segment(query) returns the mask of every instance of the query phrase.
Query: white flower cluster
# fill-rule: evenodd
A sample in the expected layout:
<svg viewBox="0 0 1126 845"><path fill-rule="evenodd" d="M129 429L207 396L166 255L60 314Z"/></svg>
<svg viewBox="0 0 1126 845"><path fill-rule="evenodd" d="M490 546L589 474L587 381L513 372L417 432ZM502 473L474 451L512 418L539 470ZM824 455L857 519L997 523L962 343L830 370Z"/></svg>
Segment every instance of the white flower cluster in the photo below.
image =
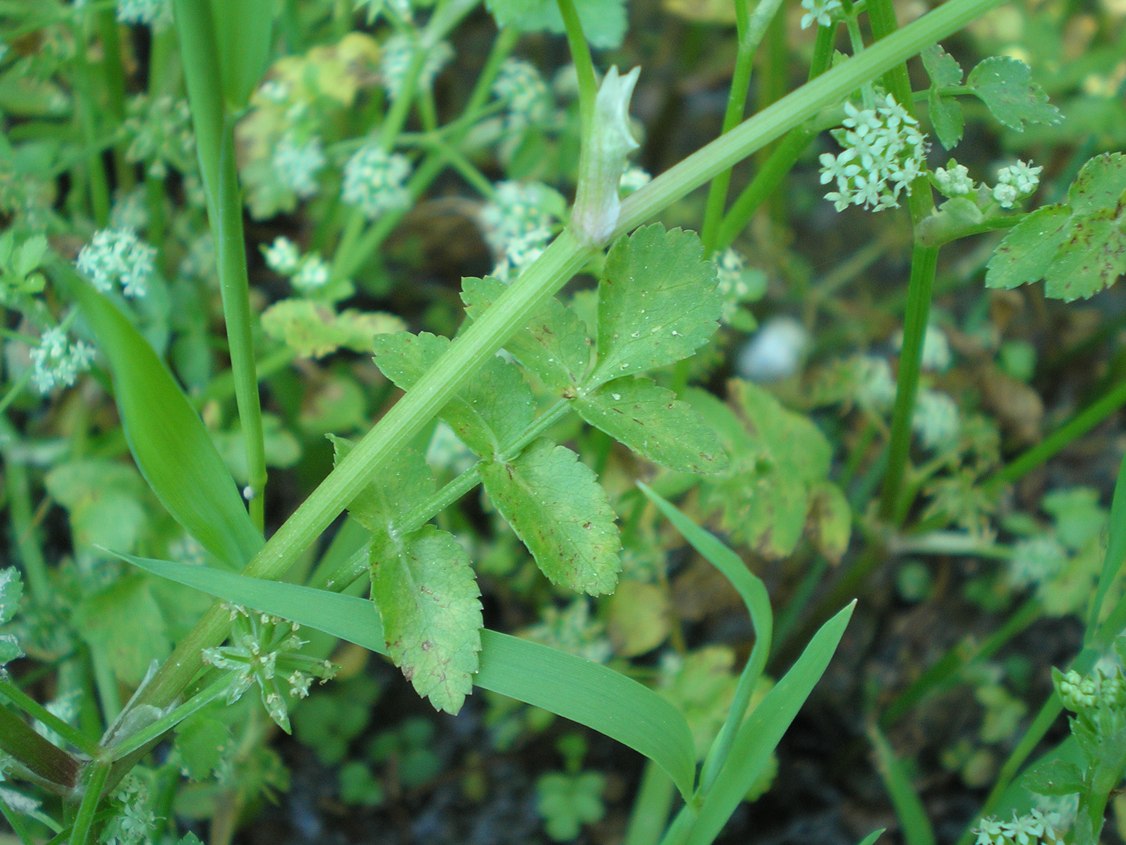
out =
<svg viewBox="0 0 1126 845"><path fill-rule="evenodd" d="M723 323L730 323L742 304L757 300L764 292L765 277L756 270L748 269L744 256L733 248L729 247L713 256L713 260L717 274L717 289L723 300L723 310L720 318Z"/></svg>
<svg viewBox="0 0 1126 845"><path fill-rule="evenodd" d="M499 262L494 274L503 281L512 278L540 255L553 234L554 218L546 208L550 200L550 189L540 183L526 183L508 181L497 184L493 200L485 205L480 212L479 221L485 237Z"/></svg>
<svg viewBox="0 0 1126 845"><path fill-rule="evenodd" d="M815 21L819 26L826 27L831 26L833 22L832 13L842 8L841 0L802 0L801 5L807 12L801 17L800 25L802 29L808 29Z"/></svg>
<svg viewBox="0 0 1126 845"><path fill-rule="evenodd" d="M952 198L971 195L976 190L976 184L970 176L967 167L951 159L948 163L947 168L938 167L933 174L934 184L945 197Z"/></svg>
<svg viewBox="0 0 1126 845"><path fill-rule="evenodd" d="M1062 841L1050 823L1039 810L1033 810L1029 813L1018 817L1014 814L1011 821L1003 822L994 817L983 818L976 831L977 835L974 845L1036 845Z"/></svg>
<svg viewBox="0 0 1126 845"><path fill-rule="evenodd" d="M279 236L267 247L262 247L262 253L268 267L281 275L289 277L294 288L301 293L308 294L325 287L331 279L331 269L318 253L303 255L297 245L287 238Z"/></svg>
<svg viewBox="0 0 1126 845"><path fill-rule="evenodd" d="M837 189L826 194L825 198L833 202L838 212L853 204L875 211L898 207L900 195L904 192L910 193L910 183L923 172L928 144L915 119L889 94L873 109L858 109L851 103L845 103L846 118L842 122L842 128L831 133L844 149L838 156L828 153L820 155L821 171L821 184L835 183Z"/></svg>
<svg viewBox="0 0 1126 845"><path fill-rule="evenodd" d="M122 130L130 142L125 154L128 162L146 162L148 174L159 179L165 177L169 165L182 172L190 170L195 162L195 143L191 125L191 112L186 100L165 96L153 98L143 95L130 99Z"/></svg>
<svg viewBox="0 0 1126 845"><path fill-rule="evenodd" d="M316 194L318 189L317 176L326 163L326 159L320 138L314 136L304 142L300 142L291 134L285 134L273 152L272 159L273 168L281 184L290 190L300 198L307 199Z"/></svg>
<svg viewBox="0 0 1126 845"><path fill-rule="evenodd" d="M506 126L512 130L519 130L544 122L550 114L553 102L549 88L536 67L528 61L510 58L503 62L492 85L493 95L507 106Z"/></svg>
<svg viewBox="0 0 1126 845"><path fill-rule="evenodd" d="M130 23L147 25L158 31L172 24L173 18L171 0L117 0L116 9L117 20L123 23Z"/></svg>
<svg viewBox="0 0 1126 845"><path fill-rule="evenodd" d="M920 390L912 418L912 428L925 448L935 451L953 446L961 428L957 405L951 397L943 393L930 390Z"/></svg>
<svg viewBox="0 0 1126 845"><path fill-rule="evenodd" d="M994 198L1003 208L1012 209L1017 202L1030 196L1035 192L1039 185L1042 166L1033 166L1029 163L1019 160L1014 165L1002 168L998 174L998 180L992 192Z"/></svg>
<svg viewBox="0 0 1126 845"><path fill-rule="evenodd" d="M108 292L119 282L122 287L124 295L128 297L141 297L145 295L148 282L154 273L156 250L139 239L135 231L127 228L97 230L90 243L83 247L77 259L77 268L99 291Z"/></svg>
<svg viewBox="0 0 1126 845"><path fill-rule="evenodd" d="M448 42L443 41L427 46L420 44L416 36L405 34L395 34L383 43L380 61L379 74L382 84L390 99L395 100L401 93L411 61L417 50L425 49L426 57L419 78L418 85L423 89L429 89L435 77L453 57L454 51Z"/></svg>
<svg viewBox="0 0 1126 845"><path fill-rule="evenodd" d="M403 155L387 152L375 144L367 144L354 153L343 168L342 199L344 203L357 207L369 219L374 219L388 212L409 208L411 198L405 183L411 174L410 161Z"/></svg>
<svg viewBox="0 0 1126 845"><path fill-rule="evenodd" d="M65 330L56 326L43 332L38 346L30 352L30 358L33 365L32 380L37 390L45 395L58 386L70 387L74 384L79 374L89 369L94 357L94 348L80 340L71 344Z"/></svg>

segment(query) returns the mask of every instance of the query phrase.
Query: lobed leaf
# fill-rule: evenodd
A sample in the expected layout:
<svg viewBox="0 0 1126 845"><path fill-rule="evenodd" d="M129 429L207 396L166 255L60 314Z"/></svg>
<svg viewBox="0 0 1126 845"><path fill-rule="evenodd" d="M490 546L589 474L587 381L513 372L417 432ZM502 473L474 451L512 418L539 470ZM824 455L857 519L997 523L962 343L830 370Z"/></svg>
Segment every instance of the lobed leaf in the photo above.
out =
<svg viewBox="0 0 1126 845"><path fill-rule="evenodd" d="M491 458L521 435L534 418L534 398L516 367L498 356L492 356L469 383L439 414L470 449L483 458ZM408 390L439 360L449 347L450 339L424 332L418 335L402 332L377 336L374 345L374 360L384 374L402 390Z"/></svg>
<svg viewBox="0 0 1126 845"><path fill-rule="evenodd" d="M691 406L677 399L674 393L645 378L628 378L611 381L591 393L581 393L571 405L585 421L605 432L648 460L673 470L697 473L711 473L723 469L727 463L727 456L714 432Z"/></svg>
<svg viewBox="0 0 1126 845"><path fill-rule="evenodd" d="M1027 64L1015 58L1003 56L992 56L985 59L973 68L967 79L967 85L985 104L997 120L1005 126L1016 131L1023 131L1025 123L1038 124L1055 124L1063 119L1058 109L1048 101L1047 95L1039 85L1031 80L1031 70Z"/></svg>
<svg viewBox="0 0 1126 845"><path fill-rule="evenodd" d="M481 634L480 668L474 680L476 685L541 708L596 730L656 762L671 778L684 798L691 794L694 776L694 752L686 721L675 708L656 693L628 677L605 666L538 644L486 629ZM381 654L387 653L381 622L374 604L367 600L289 583L264 580L177 563L122 555L123 559L143 570L223 599L298 622Z"/></svg>
<svg viewBox="0 0 1126 845"><path fill-rule="evenodd" d="M1012 229L997 248L988 262L985 283L989 288L1012 288L1039 280L1065 239L1067 225L1070 220L1070 211L1066 205L1048 205L1034 211Z"/></svg>
<svg viewBox="0 0 1126 845"><path fill-rule="evenodd" d="M378 478L372 481L348 506L349 513L370 532L388 532L396 520L430 497L435 489L434 479L422 451L417 443L412 443L389 459ZM329 434L328 438L334 446L334 465L339 465L354 446L350 440Z"/></svg>
<svg viewBox="0 0 1126 845"><path fill-rule="evenodd" d="M505 344L505 349L546 386L560 393L573 392L583 381L589 365L591 341L587 336L585 327L573 310L552 297L524 328L513 334ZM504 283L494 278L464 278L462 296L467 312L472 319L477 320L507 287Z"/></svg>
<svg viewBox="0 0 1126 845"><path fill-rule="evenodd" d="M936 136L943 147L949 151L961 141L964 131L964 118L962 106L955 98L941 96L935 88L931 88L928 94L928 108L930 120Z"/></svg>
<svg viewBox="0 0 1126 845"><path fill-rule="evenodd" d="M467 554L453 536L429 525L402 538L377 531L370 548L372 597L381 616L388 654L421 696L429 699L436 709L453 714L459 712L472 687L472 675L477 671L483 623L479 589Z"/></svg>
<svg viewBox="0 0 1126 845"><path fill-rule="evenodd" d="M1045 272L1045 293L1048 297L1069 301L1079 298L1088 298L1110 286L1126 272L1126 232L1122 229L1121 209L1109 208L1099 212L1072 217L1063 241Z"/></svg>
<svg viewBox="0 0 1126 845"><path fill-rule="evenodd" d="M1124 202L1126 191L1126 154L1120 152L1098 155L1086 162L1069 189L1068 204L1074 213L1079 214L1097 213L1110 209L1120 209Z"/></svg>
<svg viewBox="0 0 1126 845"><path fill-rule="evenodd" d="M129 447L143 477L173 518L219 559L232 566L243 566L258 550L264 541L251 521L235 483L198 416L167 369L143 337L111 301L88 285L68 265L57 265L53 277L77 304L96 336L99 348L108 360L114 377L115 399Z"/></svg>
<svg viewBox="0 0 1126 845"><path fill-rule="evenodd" d="M925 69L931 81L932 87L943 87L961 85L964 73L958 61L948 53L938 44L933 44L920 54Z"/></svg>
<svg viewBox="0 0 1126 845"><path fill-rule="evenodd" d="M593 387L620 377L671 364L689 356L706 343L717 329L724 302L716 287L716 266L704 257L702 244L696 234L678 229L668 230L654 223L616 241L608 254L598 295L598 362L586 387Z"/></svg>
<svg viewBox="0 0 1126 845"><path fill-rule="evenodd" d="M620 540L612 508L594 473L578 460L578 455L566 448L543 440L535 443L514 460L502 463L486 462L479 467L483 485L498 510L532 554L538 566L552 583L593 595L609 593L615 586L620 568Z"/></svg>

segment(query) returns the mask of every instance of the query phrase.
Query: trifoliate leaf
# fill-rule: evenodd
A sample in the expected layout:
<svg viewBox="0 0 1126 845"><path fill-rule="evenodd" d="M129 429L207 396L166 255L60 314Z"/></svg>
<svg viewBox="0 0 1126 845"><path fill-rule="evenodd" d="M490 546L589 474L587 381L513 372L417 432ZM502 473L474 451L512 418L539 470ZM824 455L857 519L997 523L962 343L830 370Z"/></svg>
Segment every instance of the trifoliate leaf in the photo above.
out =
<svg viewBox="0 0 1126 845"><path fill-rule="evenodd" d="M704 258L702 246L697 234L677 229L667 230L657 224L637 230L631 237L617 240L608 254L598 295L598 364L587 386L596 386L616 378L671 364L689 356L706 343L716 330L723 308L723 300L717 289L715 265Z"/></svg>
<svg viewBox="0 0 1126 845"><path fill-rule="evenodd" d="M343 348L358 352L370 351L372 341L377 335L404 330L404 324L398 317L380 312L363 312L352 309L337 313L325 303L304 299L286 299L271 305L262 315L261 321L263 329L268 336L284 343L299 356L319 358Z"/></svg>
<svg viewBox="0 0 1126 845"><path fill-rule="evenodd" d="M406 537L391 537L378 531L374 536L371 549L372 597L380 613L389 654L418 693L440 710L456 715L472 688L472 675L477 671L483 623L478 586L467 555L453 536L428 525Z"/></svg>
<svg viewBox="0 0 1126 845"><path fill-rule="evenodd" d="M591 342L581 321L572 310L553 298L538 312L526 326L510 337L504 346L521 364L546 386L561 393L573 389L583 382L589 363ZM495 278L464 278L462 297L471 318L477 320L500 295L507 286Z"/></svg>
<svg viewBox="0 0 1126 845"><path fill-rule="evenodd" d="M430 469L425 460L423 451L419 444L412 442L392 456L374 480L348 505L348 511L358 522L370 531L389 531L394 522L427 499L436 489ZM338 466L354 446L350 440L333 435L327 435L334 448L334 466Z"/></svg>
<svg viewBox="0 0 1126 845"><path fill-rule="evenodd" d="M468 447L481 457L494 457L521 435L534 418L534 402L531 392L514 365L495 355L465 388L441 411L440 415ZM383 335L376 339L374 360L386 377L403 390L408 390L449 349L450 339L423 332L419 336L404 332L391 335Z"/></svg>
<svg viewBox="0 0 1126 845"><path fill-rule="evenodd" d="M511 27L524 32L549 31L562 34L565 30L556 0L486 0L486 6L493 15L500 27ZM627 26L625 0L575 0L575 6L581 21L584 35L591 45L598 48L613 48L621 45Z"/></svg>
<svg viewBox="0 0 1126 845"><path fill-rule="evenodd" d="M970 73L966 83L972 92L982 100L997 120L1005 126L1016 131L1023 131L1025 123L1038 124L1055 124L1063 119L1058 109L1049 102L1046 94L1040 86L1031 80L1031 71L1028 65L1015 58L1000 56L991 56L982 61Z"/></svg>
<svg viewBox="0 0 1126 845"><path fill-rule="evenodd" d="M483 464L480 471L484 486L493 503L534 557L539 567L552 583L593 595L609 593L615 586L620 565L620 539L609 502L594 473L570 449L540 440L511 462Z"/></svg>
<svg viewBox="0 0 1126 845"><path fill-rule="evenodd" d="M121 682L134 686L140 683L153 661L161 661L172 651L164 619L145 578L138 576L124 577L101 591L89 596L80 603L75 615L75 624L83 637L93 649L98 650Z"/></svg>
<svg viewBox="0 0 1126 845"><path fill-rule="evenodd" d="M714 432L690 406L676 398L674 393L645 378L625 378L609 382L592 393L579 395L572 404L578 414L589 423L605 432L645 458L673 470L697 473L719 472L727 463L727 457Z"/></svg>
<svg viewBox="0 0 1126 845"><path fill-rule="evenodd" d="M23 585L20 571L14 567L7 567L0 570L0 624L5 624L11 620L17 611L23 592Z"/></svg>
<svg viewBox="0 0 1126 845"><path fill-rule="evenodd" d="M928 94L928 106L930 120L936 136L943 147L948 150L956 146L962 138L964 129L964 117L961 104L954 98L941 96L935 88L931 88Z"/></svg>
<svg viewBox="0 0 1126 845"><path fill-rule="evenodd" d="M988 262L985 283L989 288L1012 288L1039 280L1064 241L1067 225L1071 216L1069 208L1063 205L1047 205L1031 213L1007 234Z"/></svg>
<svg viewBox="0 0 1126 845"><path fill-rule="evenodd" d="M926 71L931 81L932 87L943 87L960 85L963 77L963 70L955 58L949 54L937 43L920 53Z"/></svg>

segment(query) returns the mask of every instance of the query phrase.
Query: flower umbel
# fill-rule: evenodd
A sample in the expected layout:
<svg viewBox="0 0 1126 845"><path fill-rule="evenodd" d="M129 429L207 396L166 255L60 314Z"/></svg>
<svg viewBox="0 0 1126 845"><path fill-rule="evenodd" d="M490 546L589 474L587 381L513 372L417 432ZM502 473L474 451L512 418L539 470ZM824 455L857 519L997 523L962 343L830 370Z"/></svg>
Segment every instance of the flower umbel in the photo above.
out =
<svg viewBox="0 0 1126 845"><path fill-rule="evenodd" d="M355 206L369 219L374 219L387 212L405 209L410 206L410 194L405 184L411 173L410 161L404 156L387 152L375 144L368 144L359 149L348 161L344 169L341 199L347 204Z"/></svg>
<svg viewBox="0 0 1126 845"><path fill-rule="evenodd" d="M619 76L616 66L606 73L596 96L590 125L585 128L580 161L578 186L570 224L579 241L589 246L600 246L608 240L617 224L620 211L619 185L630 153L639 147L629 127L629 103L641 69L635 68L624 76Z"/></svg>
<svg viewBox="0 0 1126 845"><path fill-rule="evenodd" d="M122 287L124 295L128 297L140 297L145 295L148 281L154 273L156 250L139 239L135 231L128 228L98 230L90 243L82 248L77 259L77 268L99 291L108 292L119 282Z"/></svg>
<svg viewBox="0 0 1126 845"><path fill-rule="evenodd" d="M39 392L45 395L58 386L73 386L79 374L89 369L94 357L94 348L80 340L71 344L63 328L56 327L47 330L42 334L39 346L31 351L30 356L33 366L32 380Z"/></svg>
<svg viewBox="0 0 1126 845"><path fill-rule="evenodd" d="M232 626L230 645L205 649L202 656L205 662L219 669L232 671L231 684L227 693L227 703L235 702L253 685L258 684L263 704L271 718L288 733L290 729L286 702L278 679L287 683L289 694L300 699L307 696L312 679L317 678L323 683L335 675L336 669L329 661L316 659L298 652L305 644L296 634L300 625L235 605L228 605Z"/></svg>
<svg viewBox="0 0 1126 845"><path fill-rule="evenodd" d="M839 155L825 154L820 155L822 184L835 183L837 189L826 194L825 198L833 202L838 212L854 204L875 211L898 207L900 195L905 192L909 195L911 182L923 172L928 144L915 119L889 94L872 109L858 109L851 103L845 103L846 118L842 122L842 127L830 133L844 149Z"/></svg>
<svg viewBox="0 0 1126 845"><path fill-rule="evenodd" d="M819 26L826 27L832 25L833 20L831 13L843 7L840 0L802 0L801 5L807 12L801 17L800 25L802 29L809 28L815 21Z"/></svg>

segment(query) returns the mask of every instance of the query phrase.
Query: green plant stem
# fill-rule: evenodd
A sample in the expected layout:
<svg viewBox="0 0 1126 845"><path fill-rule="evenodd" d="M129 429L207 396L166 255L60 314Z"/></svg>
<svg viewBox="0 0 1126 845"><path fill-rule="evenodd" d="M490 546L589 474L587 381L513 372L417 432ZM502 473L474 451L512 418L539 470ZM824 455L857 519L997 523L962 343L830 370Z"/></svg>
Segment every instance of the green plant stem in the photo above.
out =
<svg viewBox="0 0 1126 845"><path fill-rule="evenodd" d="M588 43L584 34L579 16L573 0L557 0L561 15L563 19L569 48L576 71L578 87L581 131L582 137L589 137L598 87L597 78Z"/></svg>
<svg viewBox="0 0 1126 845"><path fill-rule="evenodd" d="M74 787L78 780L79 764L76 759L41 736L20 718L5 707L0 707L0 749L9 754L32 774L57 791L65 791Z"/></svg>
<svg viewBox="0 0 1126 845"><path fill-rule="evenodd" d="M13 454L16 450L10 446L4 449L5 482L12 533L17 553L25 574L31 596L37 605L46 606L53 596L46 560L43 555L31 507L30 488L26 464L19 456ZM0 430L7 438L12 430L6 419L0 419Z"/></svg>
<svg viewBox="0 0 1126 845"><path fill-rule="evenodd" d="M88 756L96 756L98 749L97 743L52 713L5 678L0 678L0 695L64 739L68 743Z"/></svg>
<svg viewBox="0 0 1126 845"><path fill-rule="evenodd" d="M659 840L668 819L675 793L675 786L667 774L652 760L645 762L642 778L630 817L623 845L651 845Z"/></svg>
<svg viewBox="0 0 1126 845"><path fill-rule="evenodd" d="M83 28L77 19L73 27L73 35L76 46L75 53L75 76L74 83L77 93L78 107L76 111L83 140L87 150L87 179L91 212L97 227L102 228L108 225L110 213L110 199L109 184L97 135L97 120L94 103L95 97L91 81L93 77L86 54L86 40Z"/></svg>
<svg viewBox="0 0 1126 845"><path fill-rule="evenodd" d="M115 125L120 125L125 119L125 74L121 58L121 46L117 21L114 12L111 8L104 8L96 12L96 23L103 50L101 72L109 113ZM130 191L135 184L135 176L132 167L127 160L121 145L117 145L114 150L115 177L118 188L123 191Z"/></svg>
<svg viewBox="0 0 1126 845"><path fill-rule="evenodd" d="M97 808L107 781L110 769L109 763L97 761L91 763L87 768L83 795L73 824L70 841L70 845L85 845L89 840Z"/></svg>
<svg viewBox="0 0 1126 845"><path fill-rule="evenodd" d="M105 761L113 762L128 756L160 738L163 734L213 702L224 696L231 686L231 678L224 672L222 677L191 697L185 702L149 725L102 750L99 755Z"/></svg>
<svg viewBox="0 0 1126 845"><path fill-rule="evenodd" d="M569 232L563 232L488 310L453 341L446 353L355 447L280 528L243 571L247 576L278 579L361 491L389 457L405 447L515 331L519 328L590 259L593 252L579 244ZM945 4L867 50L863 56L849 60L775 103L672 168L629 197L624 202L615 235L628 232L740 160L836 102L853 88L965 25L1001 0L950 0ZM167 706L191 680L200 667L199 651L220 641L227 631L227 614L214 606L181 642L140 697L139 703Z"/></svg>

